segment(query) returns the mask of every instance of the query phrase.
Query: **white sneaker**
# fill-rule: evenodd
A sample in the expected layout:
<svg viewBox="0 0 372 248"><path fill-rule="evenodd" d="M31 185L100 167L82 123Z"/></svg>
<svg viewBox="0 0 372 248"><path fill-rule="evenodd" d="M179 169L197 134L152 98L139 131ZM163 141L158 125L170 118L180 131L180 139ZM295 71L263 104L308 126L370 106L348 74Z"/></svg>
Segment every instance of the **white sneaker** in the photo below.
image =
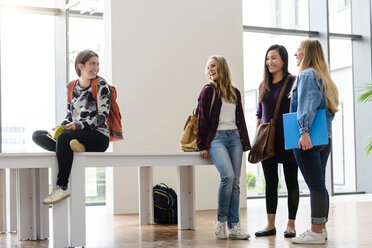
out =
<svg viewBox="0 0 372 248"><path fill-rule="evenodd" d="M217 219L214 224L215 238L218 239L227 239L226 230L226 222L219 222Z"/></svg>
<svg viewBox="0 0 372 248"><path fill-rule="evenodd" d="M325 240L329 239L328 238L327 230L324 228L323 227L322 232L325 237Z"/></svg>
<svg viewBox="0 0 372 248"><path fill-rule="evenodd" d="M293 244L294 243L301 244L325 244L325 237L324 233L321 234L313 232L314 231L308 230L302 234L297 237L292 239Z"/></svg>
<svg viewBox="0 0 372 248"><path fill-rule="evenodd" d="M59 186L55 186L57 187L54 187L52 192L43 200L43 204L47 205L50 204L55 204L69 197L70 197L70 189L62 190Z"/></svg>
<svg viewBox="0 0 372 248"><path fill-rule="evenodd" d="M239 225L238 225L228 230L229 234L229 239L242 240L244 240L250 238L250 235L242 231Z"/></svg>
<svg viewBox="0 0 372 248"><path fill-rule="evenodd" d="M70 145L71 149L75 152L85 152L85 146L78 141L79 140L74 139L70 141Z"/></svg>

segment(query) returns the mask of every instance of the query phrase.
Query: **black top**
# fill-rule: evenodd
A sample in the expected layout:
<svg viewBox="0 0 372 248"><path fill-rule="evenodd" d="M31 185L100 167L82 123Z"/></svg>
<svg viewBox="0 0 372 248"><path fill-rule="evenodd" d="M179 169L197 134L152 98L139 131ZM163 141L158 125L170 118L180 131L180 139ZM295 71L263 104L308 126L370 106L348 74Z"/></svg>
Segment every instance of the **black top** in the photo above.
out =
<svg viewBox="0 0 372 248"><path fill-rule="evenodd" d="M283 119L282 115L289 112L290 103L289 94L295 81L296 77L291 75L286 88L284 92L279 110L278 116L276 122L276 128L275 151L275 158L276 162L281 163L295 163L295 161L292 150L284 150L284 138L283 123ZM275 84L270 84L270 92L266 93L262 100L258 105L256 115L258 119L261 119L261 123L266 123L270 121L273 117L276 105L280 92L285 80L285 76L282 80Z"/></svg>

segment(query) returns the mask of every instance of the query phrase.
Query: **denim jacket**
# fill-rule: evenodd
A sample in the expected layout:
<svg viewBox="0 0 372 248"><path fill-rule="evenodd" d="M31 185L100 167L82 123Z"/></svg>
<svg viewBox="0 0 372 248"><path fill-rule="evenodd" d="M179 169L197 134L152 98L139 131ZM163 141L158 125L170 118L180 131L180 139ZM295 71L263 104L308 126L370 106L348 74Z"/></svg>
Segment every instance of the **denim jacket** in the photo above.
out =
<svg viewBox="0 0 372 248"><path fill-rule="evenodd" d="M320 87L318 85L315 79L315 72L311 69L306 69L300 73L292 91L292 95L290 105L290 112L297 112L297 119L300 129L300 133L309 133L315 116L316 110L321 109L326 109L326 117L328 136L330 139L332 135L332 121L334 118L335 114L330 112L327 105L323 89L323 83L319 73L317 71L317 77Z"/></svg>

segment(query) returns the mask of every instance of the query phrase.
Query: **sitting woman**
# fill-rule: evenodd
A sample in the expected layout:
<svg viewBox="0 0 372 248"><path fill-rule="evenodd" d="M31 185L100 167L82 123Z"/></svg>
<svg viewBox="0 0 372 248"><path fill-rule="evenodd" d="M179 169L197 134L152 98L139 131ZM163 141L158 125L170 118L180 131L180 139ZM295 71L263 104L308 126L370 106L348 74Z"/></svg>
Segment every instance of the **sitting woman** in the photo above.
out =
<svg viewBox="0 0 372 248"><path fill-rule="evenodd" d="M107 123L111 101L111 94L108 84L100 77L97 88L97 96L96 101L92 94L91 86L93 79L96 79L99 68L98 54L90 50L83 50L77 56L75 62L75 69L79 79L73 81L74 84L72 97L71 101L67 101L67 114L65 119L60 125L64 125L63 132L59 134L56 140L52 139L47 131L41 130L35 131L33 135L34 142L46 150L56 152L59 171L56 185L50 195L43 200L43 204L55 204L69 197L71 192L68 188L68 183L73 161L73 152L103 152L108 148L110 132ZM54 128L55 131L59 126Z"/></svg>

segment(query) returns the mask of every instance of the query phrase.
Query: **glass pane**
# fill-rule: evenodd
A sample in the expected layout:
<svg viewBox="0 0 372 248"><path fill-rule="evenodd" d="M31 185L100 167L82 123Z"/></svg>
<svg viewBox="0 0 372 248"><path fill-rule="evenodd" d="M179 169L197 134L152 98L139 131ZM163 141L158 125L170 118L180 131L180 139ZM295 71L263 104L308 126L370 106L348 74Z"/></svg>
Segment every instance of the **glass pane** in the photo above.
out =
<svg viewBox="0 0 372 248"><path fill-rule="evenodd" d="M308 30L309 26L308 17L308 1L296 0L259 0L261 1L253 0L243 0L243 25L254 26L270 27L291 29L295 29Z"/></svg>
<svg viewBox="0 0 372 248"><path fill-rule="evenodd" d="M104 1L102 0L80 0L79 4L75 5L71 10L76 10L81 12L82 14L85 13L93 14L98 12L103 13L104 11Z"/></svg>
<svg viewBox="0 0 372 248"><path fill-rule="evenodd" d="M294 55L301 41L307 38L306 37L300 36L290 36L266 34L255 33L243 32L244 60L245 96L245 109L246 121L249 135L253 140L256 128L257 89L263 78L266 49L273 44L279 44L284 45L287 49L289 57L289 71L296 76L298 69ZM262 168L260 164L254 165L247 164L247 185L247 195L252 196L264 195L264 178ZM279 194L286 194L286 189L282 165L279 168ZM300 172L299 173L299 178L300 194L309 193L308 189ZM254 180L256 184L252 184Z"/></svg>
<svg viewBox="0 0 372 248"><path fill-rule="evenodd" d="M339 112L337 113L333 122L333 128L332 143L333 147L332 151L333 167L333 177L334 189L336 193L345 192L355 192L356 188L355 175L355 157L354 130L353 89L352 66L352 44L350 40L330 39L330 65L332 78L338 87L340 103Z"/></svg>
<svg viewBox="0 0 372 248"><path fill-rule="evenodd" d="M69 80L75 79L78 77L75 71L74 63L77 55L81 50L89 49L96 52L99 56L100 69L98 74L104 78L105 77L104 68L104 24L102 19L78 17L74 15L69 17ZM106 197L105 191L106 191L105 168L86 168L86 205L105 205Z"/></svg>
<svg viewBox="0 0 372 248"><path fill-rule="evenodd" d="M27 6L44 7L53 8L54 6L54 0L0 0L0 4L7 4L18 5Z"/></svg>
<svg viewBox="0 0 372 248"><path fill-rule="evenodd" d="M69 79L71 80L76 79L77 75L75 71L74 62L77 55L81 50L89 49L97 53L99 56L100 69L98 74L103 77L105 76L104 69L104 24L102 19L86 18L73 17L69 17Z"/></svg>
<svg viewBox="0 0 372 248"><path fill-rule="evenodd" d="M44 151L32 142L32 134L35 130L40 129L48 130L55 126L55 107L54 80L55 76L54 37L54 17L43 15L36 15L20 13L13 11L1 11L1 18L1 88L2 140L3 152L23 152Z"/></svg>
<svg viewBox="0 0 372 248"><path fill-rule="evenodd" d="M350 0L328 0L329 12L329 32L334 33L343 33L347 34L351 33L351 17L350 4Z"/></svg>

